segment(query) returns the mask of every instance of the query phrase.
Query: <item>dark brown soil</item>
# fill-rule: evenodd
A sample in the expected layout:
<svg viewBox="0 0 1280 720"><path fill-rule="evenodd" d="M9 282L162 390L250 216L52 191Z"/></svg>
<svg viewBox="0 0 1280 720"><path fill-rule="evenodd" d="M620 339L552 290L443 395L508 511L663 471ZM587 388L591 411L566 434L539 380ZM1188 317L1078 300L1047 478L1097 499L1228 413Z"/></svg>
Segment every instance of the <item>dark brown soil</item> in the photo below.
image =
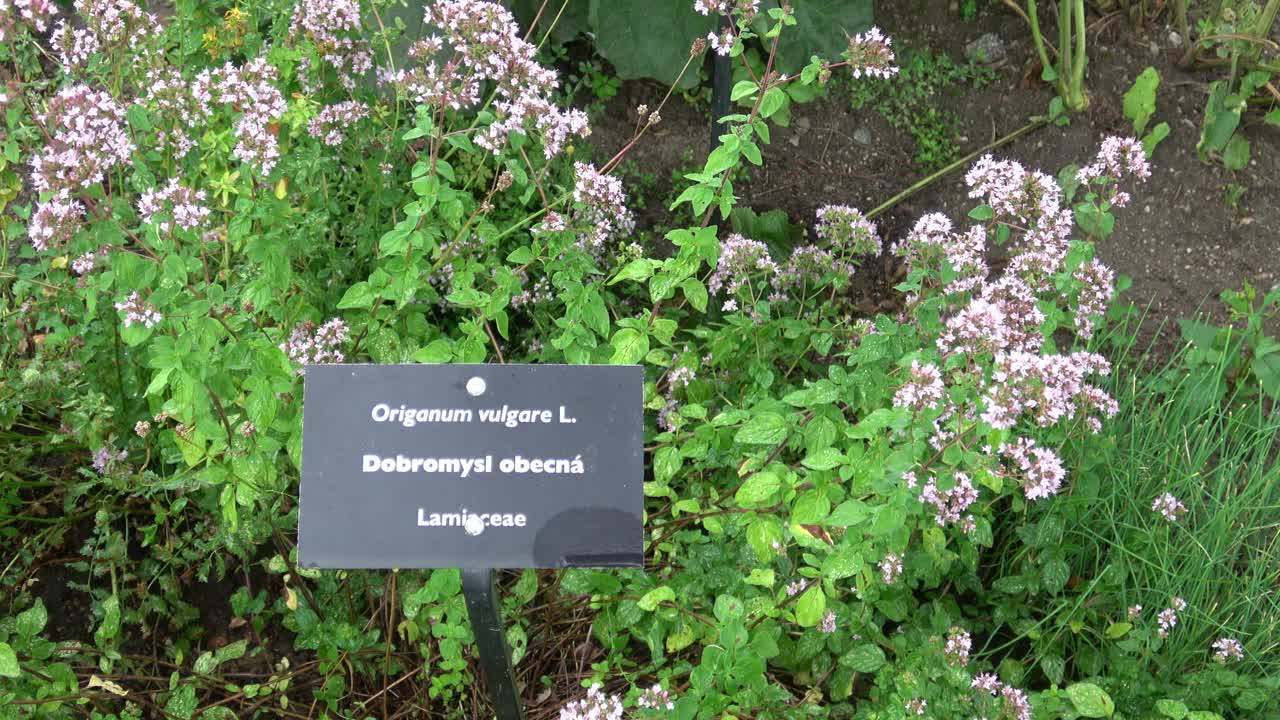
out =
<svg viewBox="0 0 1280 720"><path fill-rule="evenodd" d="M1162 356L1178 344L1172 321L1203 310L1220 319L1225 315L1217 294L1248 282L1265 291L1280 284L1280 131L1253 118L1242 130L1253 146L1252 160L1243 171L1232 173L1216 163L1202 163L1195 152L1207 89L1215 73L1188 73L1175 66L1180 53L1163 21L1138 29L1119 15L1092 18L1088 87L1092 106L1065 127L1045 126L993 152L1054 174L1065 165L1089 163L1103 136L1132 133L1122 113L1122 96L1145 66L1154 66L1162 77L1153 124L1166 121L1173 132L1155 152L1153 178L1133 191L1134 203L1117 213L1117 232L1099 248L1103 260L1134 281L1126 299L1152 312L1142 339L1152 339L1159 324L1167 324L1158 341ZM891 127L873 107L851 110L847 90L837 89L813 103L793 107L791 128L776 128L763 165L736 187L741 203L760 211L780 207L798 224L812 225L815 208L832 202L872 209L928 174L913 163L916 148L910 134ZM962 63L965 44L986 32L997 32L1009 49L1009 58L996 68L1000 79L987 87L938 96L936 105L959 116L956 141L966 154L1018 129L1046 111L1054 92L1038 80L1038 65L1028 31L1020 18L993 4L974 21L960 24L947 0L896 0L879 4L877 21L894 39L896 45L948 55ZM657 132L641 142L630 156L638 167L657 176L651 187L630 187L644 199L641 226L670 224L664 204L672 199L672 172L687 172L704 157L708 147L707 108L675 100L668 104ZM962 169L939 180L877 218L888 237L900 235L922 213L940 210L959 220L974 204L966 196ZM606 158L630 139L636 104L657 105L664 91L655 85L631 83L609 103L592 140ZM1229 208L1223 195L1231 182L1248 188L1238 209ZM853 139L858 130L869 131L873 142L863 146Z"/></svg>

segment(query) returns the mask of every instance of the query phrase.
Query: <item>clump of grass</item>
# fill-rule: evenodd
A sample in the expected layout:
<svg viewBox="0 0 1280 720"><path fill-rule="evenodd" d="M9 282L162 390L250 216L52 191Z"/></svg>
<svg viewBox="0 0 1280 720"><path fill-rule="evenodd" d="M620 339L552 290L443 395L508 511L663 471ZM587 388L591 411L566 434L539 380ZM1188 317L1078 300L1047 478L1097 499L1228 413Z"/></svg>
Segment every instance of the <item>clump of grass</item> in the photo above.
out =
<svg viewBox="0 0 1280 720"><path fill-rule="evenodd" d="M1152 671L1172 679L1211 663L1210 643L1221 637L1238 638L1247 650L1239 671L1266 676L1280 671L1280 505L1280 415L1258 396L1239 402L1230 394L1226 366L1202 367L1189 372L1176 357L1161 371L1142 380L1136 373L1116 393L1124 409L1114 425L1115 446L1109 457L1089 470L1096 481L1066 501L1064 542L1075 548L1073 568L1086 578L1109 570L1114 600L1125 607L1141 604L1144 609L1134 625L1154 622L1154 616L1177 596L1188 604L1178 624L1151 659ZM1168 492L1188 509L1173 522L1152 508L1155 499Z"/></svg>

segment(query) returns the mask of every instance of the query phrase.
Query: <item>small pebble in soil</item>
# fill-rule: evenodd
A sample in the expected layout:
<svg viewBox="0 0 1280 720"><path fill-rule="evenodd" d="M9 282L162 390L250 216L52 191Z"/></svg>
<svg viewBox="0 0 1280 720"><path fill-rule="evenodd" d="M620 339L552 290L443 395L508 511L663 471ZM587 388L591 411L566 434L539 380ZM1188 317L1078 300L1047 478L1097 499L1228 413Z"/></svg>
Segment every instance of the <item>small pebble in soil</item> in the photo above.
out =
<svg viewBox="0 0 1280 720"><path fill-rule="evenodd" d="M996 33L987 32L965 46L965 57L971 62L979 64L994 64L1003 61L1007 56L1007 50L1004 42Z"/></svg>
<svg viewBox="0 0 1280 720"><path fill-rule="evenodd" d="M1175 31L1170 31L1168 38L1170 46L1176 48L1182 46L1182 39L1179 33Z"/></svg>
<svg viewBox="0 0 1280 720"><path fill-rule="evenodd" d="M858 143L862 145L869 145L872 141L872 136L870 130L865 127L858 127L853 134L853 139Z"/></svg>

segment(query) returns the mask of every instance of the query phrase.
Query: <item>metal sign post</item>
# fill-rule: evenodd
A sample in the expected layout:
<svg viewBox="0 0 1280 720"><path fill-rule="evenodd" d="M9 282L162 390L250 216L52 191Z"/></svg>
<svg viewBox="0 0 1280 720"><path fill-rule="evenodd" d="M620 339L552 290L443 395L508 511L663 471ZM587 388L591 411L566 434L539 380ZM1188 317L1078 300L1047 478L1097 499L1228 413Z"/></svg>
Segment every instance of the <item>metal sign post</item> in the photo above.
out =
<svg viewBox="0 0 1280 720"><path fill-rule="evenodd" d="M495 584L495 571L491 569L462 569L461 574L463 592L490 697L498 720L523 720L523 713L519 701L515 678L510 661L510 651L506 642Z"/></svg>

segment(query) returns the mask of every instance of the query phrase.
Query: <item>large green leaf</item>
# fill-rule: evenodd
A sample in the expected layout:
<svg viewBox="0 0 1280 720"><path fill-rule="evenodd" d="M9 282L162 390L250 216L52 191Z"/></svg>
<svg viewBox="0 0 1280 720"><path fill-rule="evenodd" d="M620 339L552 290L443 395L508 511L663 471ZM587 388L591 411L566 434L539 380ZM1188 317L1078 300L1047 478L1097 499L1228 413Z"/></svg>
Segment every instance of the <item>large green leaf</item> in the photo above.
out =
<svg viewBox="0 0 1280 720"><path fill-rule="evenodd" d="M776 61L777 66L787 74L797 73L807 64L811 56L818 55L827 60L838 60L848 44L848 37L864 31L873 24L873 0L790 0L797 21L796 25L785 27L779 39L779 57ZM762 10L779 5L778 0L767 0L762 6Z"/></svg>
<svg viewBox="0 0 1280 720"><path fill-rule="evenodd" d="M667 84L674 83L688 60L690 48L695 39L704 38L714 27L715 19L698 14L693 8L693 0L590 0L590 18L598 51L609 60L621 78L653 78ZM680 85L686 88L696 86L698 79L696 65L682 77ZM570 0L571 4L586 0Z"/></svg>

